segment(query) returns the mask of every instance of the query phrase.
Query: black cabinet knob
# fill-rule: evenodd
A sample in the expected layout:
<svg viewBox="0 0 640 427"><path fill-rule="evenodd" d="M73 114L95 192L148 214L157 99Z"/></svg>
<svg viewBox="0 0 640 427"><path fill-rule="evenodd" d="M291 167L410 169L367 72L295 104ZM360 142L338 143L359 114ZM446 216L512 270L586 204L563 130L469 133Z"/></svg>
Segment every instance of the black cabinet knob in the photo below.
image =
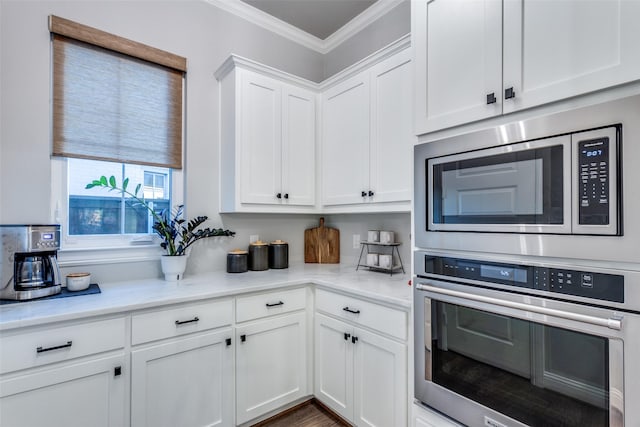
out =
<svg viewBox="0 0 640 427"><path fill-rule="evenodd" d="M351 338L353 344L354 344L358 341L358 337L354 336Z"/></svg>
<svg viewBox="0 0 640 427"><path fill-rule="evenodd" d="M347 340L349 339L351 335L350 334L345 332L344 335L344 339Z"/></svg>
<svg viewBox="0 0 640 427"><path fill-rule="evenodd" d="M281 193L277 193L276 196L277 199L281 199L282 198L282 194Z"/></svg>
<svg viewBox="0 0 640 427"><path fill-rule="evenodd" d="M285 199L288 199L289 198L289 194L287 193L285 193L284 196Z"/></svg>
<svg viewBox="0 0 640 427"><path fill-rule="evenodd" d="M505 99L511 99L515 97L515 92L513 87L511 87L506 89L505 90Z"/></svg>
<svg viewBox="0 0 640 427"><path fill-rule="evenodd" d="M493 92L486 95L486 103L488 104L492 104L497 102L497 100L495 96L495 92Z"/></svg>
<svg viewBox="0 0 640 427"><path fill-rule="evenodd" d="M246 335L244 334L240 336L241 342L245 342L246 340Z"/></svg>
<svg viewBox="0 0 640 427"><path fill-rule="evenodd" d="M374 192L370 190L369 189L368 196L371 197L374 195Z"/></svg>
<svg viewBox="0 0 640 427"><path fill-rule="evenodd" d="M362 191L361 193L361 197L365 197L367 196L367 192L366 191Z"/></svg>

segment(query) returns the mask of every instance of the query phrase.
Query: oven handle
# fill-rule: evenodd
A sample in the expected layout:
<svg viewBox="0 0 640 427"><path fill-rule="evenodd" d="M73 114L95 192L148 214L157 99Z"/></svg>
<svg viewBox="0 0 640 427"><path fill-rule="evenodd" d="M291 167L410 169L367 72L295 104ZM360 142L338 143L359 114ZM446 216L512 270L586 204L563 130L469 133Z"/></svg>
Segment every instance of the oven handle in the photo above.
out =
<svg viewBox="0 0 640 427"><path fill-rule="evenodd" d="M418 283L415 289L430 292L436 294L460 298L468 300L496 305L514 309L532 312L544 315L548 315L565 319L588 323L598 326L603 326L615 330L622 330L622 319L606 318L602 318L552 309L544 307L539 307L517 302L496 299L491 297L470 294L453 290L445 289Z"/></svg>

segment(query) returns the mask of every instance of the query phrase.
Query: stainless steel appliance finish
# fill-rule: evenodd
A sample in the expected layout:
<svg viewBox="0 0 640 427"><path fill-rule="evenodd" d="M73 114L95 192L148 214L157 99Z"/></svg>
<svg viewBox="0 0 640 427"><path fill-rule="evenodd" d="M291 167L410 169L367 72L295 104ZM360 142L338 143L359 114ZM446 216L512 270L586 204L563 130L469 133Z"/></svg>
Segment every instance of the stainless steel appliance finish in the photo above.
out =
<svg viewBox="0 0 640 427"><path fill-rule="evenodd" d="M635 183L640 182L640 169L636 163L640 156L640 95L515 122L479 131L423 143L414 147L415 198L415 239L417 247L424 248L542 256L556 258L638 263L640 259L637 243L640 239L640 221L632 221L640 210L640 199L636 193Z"/></svg>
<svg viewBox="0 0 640 427"><path fill-rule="evenodd" d="M1 248L0 267L0 299L27 300L56 294L61 291L61 282L60 273L57 261L57 253L60 243L60 225L0 225L0 244Z"/></svg>
<svg viewBox="0 0 640 427"><path fill-rule="evenodd" d="M640 420L640 407L635 404L640 394L640 363L640 285L640 271L598 267L586 268L564 263L538 260L527 262L520 256L507 257L418 250L414 255L415 398L469 426L539 426L544 425L629 427Z"/></svg>

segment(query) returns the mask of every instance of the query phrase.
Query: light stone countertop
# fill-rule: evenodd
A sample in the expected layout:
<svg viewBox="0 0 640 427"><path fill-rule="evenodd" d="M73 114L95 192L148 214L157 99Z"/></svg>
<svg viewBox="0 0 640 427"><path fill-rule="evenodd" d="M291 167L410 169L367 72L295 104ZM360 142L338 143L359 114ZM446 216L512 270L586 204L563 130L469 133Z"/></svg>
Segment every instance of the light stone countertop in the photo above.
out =
<svg viewBox="0 0 640 427"><path fill-rule="evenodd" d="M271 290L299 285L313 284L317 287L344 292L359 297L394 306L409 311L411 304L411 288L408 284L410 273L395 272L392 277L388 273L371 271L366 268L355 271L355 266L344 264L299 264L283 270L251 271L246 273L232 274L224 272L216 272L193 276L187 275L184 280L177 283L167 282L161 279L151 279L99 284L102 292L97 294L47 300L9 304L0 306L0 331L111 314L125 313L137 310L173 304L206 299L240 295L245 293Z"/></svg>

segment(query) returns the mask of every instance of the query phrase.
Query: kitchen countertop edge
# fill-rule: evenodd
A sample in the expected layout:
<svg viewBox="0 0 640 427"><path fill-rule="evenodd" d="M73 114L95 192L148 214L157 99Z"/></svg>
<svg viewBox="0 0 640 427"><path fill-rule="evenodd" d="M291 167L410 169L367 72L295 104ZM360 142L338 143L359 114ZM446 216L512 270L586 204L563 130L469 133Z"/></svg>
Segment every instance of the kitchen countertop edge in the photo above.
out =
<svg viewBox="0 0 640 427"><path fill-rule="evenodd" d="M126 315L132 312L185 303L239 296L246 294L310 285L350 295L407 311L411 308L411 290L407 287L408 274L399 274L389 277L366 271L357 272L343 267L303 267L284 270L271 270L271 274L260 272L250 272L246 276L221 272L208 273L191 277L177 283L166 282L161 279L152 279L100 284L102 292L99 294L43 301L34 301L0 306L0 334L15 329L67 321L81 320L112 315Z"/></svg>

